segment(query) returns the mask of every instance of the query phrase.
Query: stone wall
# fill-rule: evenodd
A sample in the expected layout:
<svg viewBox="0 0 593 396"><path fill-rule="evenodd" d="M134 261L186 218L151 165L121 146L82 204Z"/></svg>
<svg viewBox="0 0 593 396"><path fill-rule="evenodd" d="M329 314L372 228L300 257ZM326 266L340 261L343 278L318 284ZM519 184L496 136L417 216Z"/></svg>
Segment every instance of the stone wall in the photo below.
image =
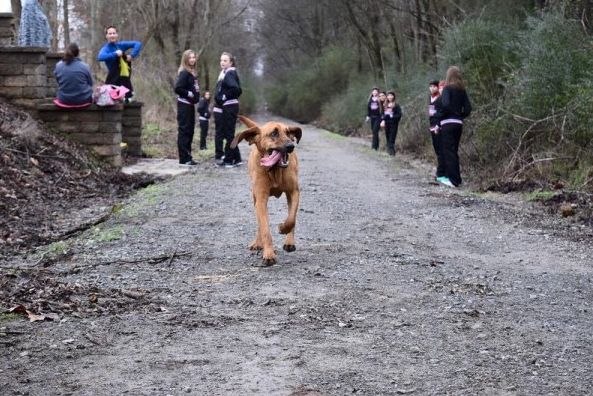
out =
<svg viewBox="0 0 593 396"><path fill-rule="evenodd" d="M46 122L49 128L84 145L89 146L98 156L115 166L122 166L121 141L127 143L127 155L141 156L142 103L137 102L109 107L92 106L82 110L70 110L59 108L49 100L55 98L57 91L57 82L53 73L55 66L62 57L62 54L47 52L47 48L27 47L0 46L0 96L9 102L26 108L34 117ZM4 22L0 17L0 28ZM0 29L0 35L7 31Z"/></svg>
<svg viewBox="0 0 593 396"><path fill-rule="evenodd" d="M51 102L39 104L37 108L38 117L52 130L72 140L87 146L101 159L117 167L121 167L122 163L121 147L122 137L122 117L124 113L123 105L117 105L109 107L100 107L93 105L84 109L60 109Z"/></svg>
<svg viewBox="0 0 593 396"><path fill-rule="evenodd" d="M16 36L15 34L14 21L12 13L0 13L0 46L8 46L14 44Z"/></svg>
<svg viewBox="0 0 593 396"><path fill-rule="evenodd" d="M143 104L140 102L133 102L124 105L124 110L122 120L122 139L127 145L127 153L132 156L141 156L142 154L141 140L142 124L142 108Z"/></svg>
<svg viewBox="0 0 593 396"><path fill-rule="evenodd" d="M30 47L0 47L0 96L6 98L13 103L34 110L38 101L47 97L47 85L46 48Z"/></svg>
<svg viewBox="0 0 593 396"><path fill-rule="evenodd" d="M55 67L59 61L63 58L64 53L59 53L47 52L46 55L46 65L47 87L47 92L46 94L48 98L55 98L57 94L58 84L54 74Z"/></svg>

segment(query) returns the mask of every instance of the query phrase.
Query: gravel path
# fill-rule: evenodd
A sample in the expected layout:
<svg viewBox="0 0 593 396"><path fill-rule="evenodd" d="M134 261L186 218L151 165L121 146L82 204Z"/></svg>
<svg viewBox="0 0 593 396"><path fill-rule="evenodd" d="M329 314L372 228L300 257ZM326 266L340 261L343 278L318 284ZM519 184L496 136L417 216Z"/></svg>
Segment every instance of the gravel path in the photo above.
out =
<svg viewBox="0 0 593 396"><path fill-rule="evenodd" d="M303 138L297 150L301 164L301 201L296 230L297 252L285 253L276 227L286 216L285 198L271 200L269 207L279 264L268 268L258 267L262 258L246 249L256 232L246 167L223 170L204 163L193 172L148 188L128 200L108 222L68 243L66 250L41 271L17 271L8 285L36 282L43 291L32 291L60 320L29 323L24 320L0 319L0 389L2 394L149 395L317 395L460 394L524 395L543 394L583 395L593 393L593 288L591 230L542 215L538 209L508 197L479 195L430 184L429 168L372 152L364 144L303 125ZM36 257L12 265L31 266ZM241 143L245 159L249 147Z"/></svg>

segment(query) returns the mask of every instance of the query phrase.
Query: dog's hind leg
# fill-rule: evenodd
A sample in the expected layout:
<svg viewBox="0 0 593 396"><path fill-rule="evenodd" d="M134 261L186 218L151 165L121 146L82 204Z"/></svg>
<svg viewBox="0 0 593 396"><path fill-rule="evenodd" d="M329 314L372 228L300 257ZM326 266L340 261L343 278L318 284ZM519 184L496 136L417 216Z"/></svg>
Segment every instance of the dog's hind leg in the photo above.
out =
<svg viewBox="0 0 593 396"><path fill-rule="evenodd" d="M279 232L282 234L287 234L284 242L283 249L288 252L292 252L296 250L295 240L294 235L294 230L296 223L296 217L298 209L299 202L299 198L300 194L298 189L295 189L295 191L286 194L287 198L288 208L288 215L285 221L279 227Z"/></svg>

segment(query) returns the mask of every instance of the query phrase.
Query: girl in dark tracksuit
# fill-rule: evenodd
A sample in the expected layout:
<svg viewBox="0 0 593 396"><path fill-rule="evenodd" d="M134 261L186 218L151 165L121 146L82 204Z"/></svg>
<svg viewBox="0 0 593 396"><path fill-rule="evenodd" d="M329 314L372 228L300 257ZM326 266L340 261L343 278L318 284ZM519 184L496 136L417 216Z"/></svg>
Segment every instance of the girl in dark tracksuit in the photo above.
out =
<svg viewBox="0 0 593 396"><path fill-rule="evenodd" d="M197 59L195 53L191 50L187 50L183 53L175 86L175 92L178 96L177 101L178 141L179 163L186 165L196 165L198 164L192 159L191 148L194 132L195 124L195 105L199 98L199 87L196 75L196 67Z"/></svg>
<svg viewBox="0 0 593 396"><path fill-rule="evenodd" d="M206 141L209 127L209 120L211 115L209 107L210 99L210 94L207 90L198 104L198 108L199 122L201 134L200 135L200 150L204 150L207 149Z"/></svg>
<svg viewBox="0 0 593 396"><path fill-rule="evenodd" d="M460 171L458 151L463 127L463 120L470 115L472 109L470 101L466 91L460 71L456 66L450 66L447 72L446 85L442 92L441 97L440 109L438 111L438 115L440 123L441 145L441 151L443 159L445 172L445 177L437 179L442 183L447 185L451 184L456 187L462 183Z"/></svg>
<svg viewBox="0 0 593 396"><path fill-rule="evenodd" d="M215 96L215 102L216 106L214 111L218 113L218 118L215 113L216 131L216 135L221 136L225 140L225 144L223 165L226 167L233 167L242 164L241 154L238 147L232 149L230 146L235 134L236 123L239 111L239 98L242 92L238 75L235 68L235 59L230 53L222 52L220 60L221 70L216 87ZM221 144L223 139L220 139Z"/></svg>
<svg viewBox="0 0 593 396"><path fill-rule="evenodd" d="M397 134L399 122L402 116L401 107L397 104L394 92L391 91L387 93L387 98L384 105L381 125L385 128L387 150L390 156L395 156L395 142Z"/></svg>
<svg viewBox="0 0 593 396"><path fill-rule="evenodd" d="M379 146L379 133L380 125L382 117L382 103L379 98L379 88L373 88L367 104L367 121L370 121L371 125L372 137L372 149L378 150Z"/></svg>
<svg viewBox="0 0 593 396"><path fill-rule="evenodd" d="M432 81L429 85L431 95L430 96L428 109L430 128L430 132L433 146L437 159L437 163L435 179L445 176L444 164L440 147L440 141L441 135L439 132L440 125L439 124L439 117L438 115L441 111L441 99L440 95L445 85L445 81Z"/></svg>

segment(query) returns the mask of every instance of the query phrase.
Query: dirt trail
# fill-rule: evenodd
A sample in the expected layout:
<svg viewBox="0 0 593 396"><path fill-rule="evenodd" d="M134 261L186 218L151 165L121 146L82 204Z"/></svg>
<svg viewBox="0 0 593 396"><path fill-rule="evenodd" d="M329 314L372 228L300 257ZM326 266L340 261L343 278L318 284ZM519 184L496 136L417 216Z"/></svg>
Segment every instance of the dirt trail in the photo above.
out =
<svg viewBox="0 0 593 396"><path fill-rule="evenodd" d="M202 395L489 394L593 394L593 312L591 230L541 216L540 211L512 199L488 197L429 184L429 170L372 151L359 143L305 125L300 147L302 197L296 232L297 252L285 253L276 228L286 215L285 198L269 202L274 241L279 253L279 264L269 268L256 267L261 258L246 250L256 231L246 168L220 169L204 163L194 172L147 189L130 199L105 225L69 242L67 253L40 271L12 271L3 288L48 279L43 296L62 320L31 323L3 318L0 324L0 388L3 394L150 395L198 394ZM32 266L37 257L7 263L7 267ZM53 290L70 290L65 297ZM249 146L241 145L246 158ZM58 300L69 304L58 309Z"/></svg>

